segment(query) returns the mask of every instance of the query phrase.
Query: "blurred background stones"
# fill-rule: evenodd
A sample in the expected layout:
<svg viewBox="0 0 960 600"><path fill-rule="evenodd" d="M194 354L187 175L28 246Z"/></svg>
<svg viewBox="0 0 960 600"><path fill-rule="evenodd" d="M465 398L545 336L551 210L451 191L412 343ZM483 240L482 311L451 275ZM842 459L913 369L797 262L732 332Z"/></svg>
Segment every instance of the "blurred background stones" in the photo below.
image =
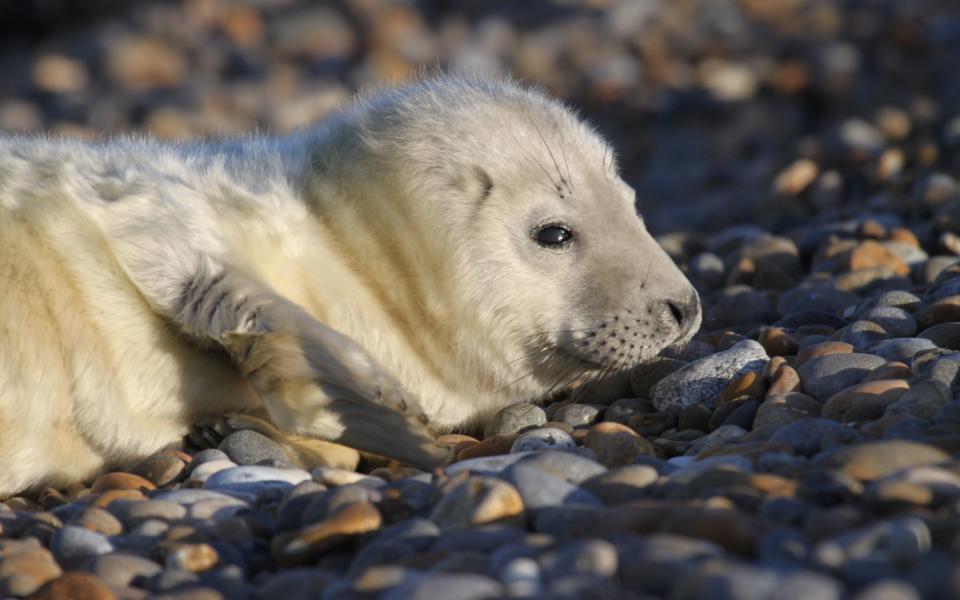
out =
<svg viewBox="0 0 960 600"><path fill-rule="evenodd" d="M814 216L825 221L870 211L901 211L917 197L947 225L960 218L943 198L951 193L937 172L956 169L960 128L960 4L945 1L713 0L486 0L405 2L382 0L177 0L146 2L40 0L28 3L0 3L0 129L13 132L51 131L57 134L89 138L143 130L164 138L182 139L256 131L283 133L316 121L347 101L355 91L381 87L440 70L509 75L540 86L571 103L616 144L622 174L638 191L638 204L653 232L717 230L746 220L772 230L785 230Z"/></svg>

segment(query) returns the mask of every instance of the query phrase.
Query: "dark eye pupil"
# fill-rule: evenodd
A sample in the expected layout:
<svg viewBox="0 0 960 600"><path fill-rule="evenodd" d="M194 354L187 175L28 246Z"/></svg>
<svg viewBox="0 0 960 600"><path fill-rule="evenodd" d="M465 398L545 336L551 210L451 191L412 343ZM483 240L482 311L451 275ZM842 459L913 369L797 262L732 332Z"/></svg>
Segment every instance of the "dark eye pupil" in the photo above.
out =
<svg viewBox="0 0 960 600"><path fill-rule="evenodd" d="M542 245L551 246L560 245L566 242L572 237L572 233L568 229L558 226L549 226L539 230L537 234L537 242Z"/></svg>

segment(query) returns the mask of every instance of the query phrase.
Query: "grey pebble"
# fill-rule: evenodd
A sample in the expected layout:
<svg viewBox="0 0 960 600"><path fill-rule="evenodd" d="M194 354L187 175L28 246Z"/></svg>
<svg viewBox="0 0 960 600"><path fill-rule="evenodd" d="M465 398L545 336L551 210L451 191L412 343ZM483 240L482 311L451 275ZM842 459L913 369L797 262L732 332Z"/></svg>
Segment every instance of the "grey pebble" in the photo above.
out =
<svg viewBox="0 0 960 600"><path fill-rule="evenodd" d="M502 476L505 480L514 485L520 494L526 508L533 509L565 505L575 505L598 506L602 505L599 499L589 492L565 480L533 467L521 464L514 465L505 471Z"/></svg>
<svg viewBox="0 0 960 600"><path fill-rule="evenodd" d="M484 437L505 433L515 433L530 427L538 427L547 422L546 412L539 406L528 403L518 403L506 407L496 413L484 429Z"/></svg>
<svg viewBox="0 0 960 600"><path fill-rule="evenodd" d="M879 325L891 336L895 338L903 338L913 336L917 331L917 325L912 315L903 309L892 306L878 306L867 311L859 317L860 319L873 322Z"/></svg>
<svg viewBox="0 0 960 600"><path fill-rule="evenodd" d="M66 567L76 566L84 560L92 556L106 554L114 550L114 546L107 537L97 532L81 527L70 525L65 525L55 531L51 539L50 547L58 561Z"/></svg>
<svg viewBox="0 0 960 600"><path fill-rule="evenodd" d="M694 362L672 373L657 383L651 391L651 399L658 410L669 408L681 409L692 404L704 403L712 407L717 395L735 377L748 371L755 371L761 369L769 358L761 345L751 340L742 340L729 349Z"/></svg>
<svg viewBox="0 0 960 600"><path fill-rule="evenodd" d="M601 405L589 404L568 404L559 408L552 416L552 420L569 424L574 427L578 427L589 426L597 420L603 407Z"/></svg>
<svg viewBox="0 0 960 600"><path fill-rule="evenodd" d="M868 347L867 351L890 361L899 361L910 365L914 355L919 352L936 348L934 342L925 338L896 338L894 339L880 341Z"/></svg>
<svg viewBox="0 0 960 600"><path fill-rule="evenodd" d="M275 461L275 464L290 464L287 456L283 449L275 442L266 436L255 431L249 430L241 430L230 434L221 442L219 449L227 455L231 460L239 465L254 465L266 461Z"/></svg>
<svg viewBox="0 0 960 600"><path fill-rule="evenodd" d="M559 429L551 427L542 427L530 430L520 435L514 442L511 448L511 453L523 453L537 450L552 449L572 449L576 448L576 444L572 437L567 433Z"/></svg>
<svg viewBox="0 0 960 600"><path fill-rule="evenodd" d="M783 426L771 436L770 441L776 443L783 443L791 446L796 454L804 456L812 456L822 450L841 444L846 444L860 438L859 432L849 426L829 419L817 418L809 418L793 422Z"/></svg>
<svg viewBox="0 0 960 600"><path fill-rule="evenodd" d="M104 554L91 558L83 565L83 569L92 573L98 577L107 585L120 588L136 584L138 580L149 578L160 572L163 568L154 561L144 557L126 552L115 552L117 553Z"/></svg>
<svg viewBox="0 0 960 600"><path fill-rule="evenodd" d="M445 574L421 574L410 578L402 584L389 590L380 597L384 600L437 600L441 598L445 600L482 600L498 598L502 598L504 593L503 586L495 580L487 576L467 573Z"/></svg>
<svg viewBox="0 0 960 600"><path fill-rule="evenodd" d="M820 401L824 401L835 393L845 388L860 382L870 371L887 362L884 358L872 354L854 353L843 353L823 356L807 361L798 368L798 372L804 392Z"/></svg>

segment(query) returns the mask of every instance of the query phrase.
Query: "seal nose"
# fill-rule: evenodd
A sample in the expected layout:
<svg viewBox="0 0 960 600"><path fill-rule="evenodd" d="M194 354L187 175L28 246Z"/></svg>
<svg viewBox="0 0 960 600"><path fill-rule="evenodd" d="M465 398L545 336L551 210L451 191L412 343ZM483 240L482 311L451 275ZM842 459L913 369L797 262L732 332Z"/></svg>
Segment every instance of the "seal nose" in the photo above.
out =
<svg viewBox="0 0 960 600"><path fill-rule="evenodd" d="M665 302L671 315L676 322L678 329L683 332L692 327L700 311L698 299L695 293L683 301L673 300L666 300Z"/></svg>

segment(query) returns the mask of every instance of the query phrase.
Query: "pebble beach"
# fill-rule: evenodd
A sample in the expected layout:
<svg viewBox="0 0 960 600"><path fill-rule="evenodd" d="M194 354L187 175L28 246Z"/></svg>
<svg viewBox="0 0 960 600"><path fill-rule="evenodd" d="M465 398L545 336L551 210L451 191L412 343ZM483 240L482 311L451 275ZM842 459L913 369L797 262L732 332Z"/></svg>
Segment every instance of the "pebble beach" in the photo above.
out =
<svg viewBox="0 0 960 600"><path fill-rule="evenodd" d="M39 490L0 501L0 598L206 600L580 598L903 600L960 598L960 6L947 2L772 0L445 2L250 0L185 0L134 4L94 1L88 13L52 18L38 9L17 15L0 54L0 132L93 138L141 131L172 141L259 132L282 134L323 118L360 91L443 69L509 74L564 99L615 143L621 175L637 190L638 208L656 238L696 286L704 306L703 326L692 342L600 384L565 390L543 403L510 405L480 429L444 435L457 460L430 473L385 460L366 459L358 471L294 468L278 444L253 431L204 430L129 467L60 489Z"/></svg>

